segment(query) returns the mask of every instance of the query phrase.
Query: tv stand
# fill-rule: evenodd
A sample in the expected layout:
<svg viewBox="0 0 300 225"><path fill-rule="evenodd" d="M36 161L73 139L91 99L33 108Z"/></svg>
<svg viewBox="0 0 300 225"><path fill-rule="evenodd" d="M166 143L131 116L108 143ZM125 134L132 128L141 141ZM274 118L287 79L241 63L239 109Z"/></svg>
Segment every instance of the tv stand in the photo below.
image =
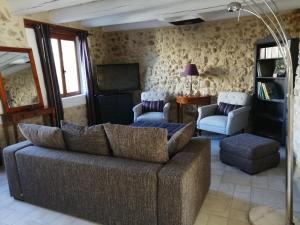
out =
<svg viewBox="0 0 300 225"><path fill-rule="evenodd" d="M133 121L133 113L132 109L134 105L133 104L133 92L125 91L127 92L116 91L99 92L95 97L96 119L98 124L103 123L126 124L131 124Z"/></svg>

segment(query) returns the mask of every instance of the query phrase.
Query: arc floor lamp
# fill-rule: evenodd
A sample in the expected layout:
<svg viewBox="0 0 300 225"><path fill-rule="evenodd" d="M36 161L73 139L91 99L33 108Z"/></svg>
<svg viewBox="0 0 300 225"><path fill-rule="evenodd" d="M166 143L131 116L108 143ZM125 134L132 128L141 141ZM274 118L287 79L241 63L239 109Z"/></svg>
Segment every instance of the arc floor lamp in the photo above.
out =
<svg viewBox="0 0 300 225"><path fill-rule="evenodd" d="M242 3L238 2L233 2L228 5L226 9L230 12L238 12L238 20L242 11L255 16L261 21L272 36L278 46L283 58L286 69L286 73L288 86L287 94L288 108L288 122L286 147L287 151L287 165L286 174L287 178L286 187L286 211L285 218L272 209L264 207L252 208L249 213L250 222L255 225L258 224L269 224L272 220L272 224L293 225L293 178L293 120L294 113L293 108L294 104L294 95L293 86L294 82L293 67L288 38L284 29L280 18L277 14L278 8L273 0L243 0Z"/></svg>

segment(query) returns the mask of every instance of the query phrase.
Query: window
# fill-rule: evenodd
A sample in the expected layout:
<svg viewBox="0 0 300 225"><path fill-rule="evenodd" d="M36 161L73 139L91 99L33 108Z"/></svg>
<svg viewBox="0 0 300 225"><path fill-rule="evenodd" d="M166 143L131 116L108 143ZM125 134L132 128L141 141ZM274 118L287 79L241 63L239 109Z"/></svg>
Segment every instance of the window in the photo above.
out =
<svg viewBox="0 0 300 225"><path fill-rule="evenodd" d="M80 80L78 66L77 61L76 46L75 37L53 36L51 39L52 48L53 52L56 70L59 86L61 97L67 97L80 94L81 93L80 86Z"/></svg>

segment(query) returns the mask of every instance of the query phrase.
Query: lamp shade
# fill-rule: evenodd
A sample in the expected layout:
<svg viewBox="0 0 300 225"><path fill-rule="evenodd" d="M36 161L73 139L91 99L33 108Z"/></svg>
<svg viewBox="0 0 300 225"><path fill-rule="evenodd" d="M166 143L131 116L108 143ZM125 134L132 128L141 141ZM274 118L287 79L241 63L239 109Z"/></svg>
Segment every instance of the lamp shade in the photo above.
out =
<svg viewBox="0 0 300 225"><path fill-rule="evenodd" d="M187 64L184 71L183 75L188 76L199 76L199 73L195 64Z"/></svg>

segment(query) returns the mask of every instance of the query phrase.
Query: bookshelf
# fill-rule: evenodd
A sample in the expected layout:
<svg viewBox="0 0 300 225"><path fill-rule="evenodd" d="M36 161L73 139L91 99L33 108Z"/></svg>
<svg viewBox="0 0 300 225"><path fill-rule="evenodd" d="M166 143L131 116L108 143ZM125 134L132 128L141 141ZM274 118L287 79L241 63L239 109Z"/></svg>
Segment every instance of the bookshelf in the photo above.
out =
<svg viewBox="0 0 300 225"><path fill-rule="evenodd" d="M270 36L265 39L257 41L255 51L254 89L254 98L252 111L253 129L253 133L263 136L278 140L281 144L285 144L287 125L287 102L286 98L287 90L287 82L283 60L279 50L275 42ZM294 73L295 75L298 61L299 45L299 38L293 38L289 40L291 53L292 56Z"/></svg>

